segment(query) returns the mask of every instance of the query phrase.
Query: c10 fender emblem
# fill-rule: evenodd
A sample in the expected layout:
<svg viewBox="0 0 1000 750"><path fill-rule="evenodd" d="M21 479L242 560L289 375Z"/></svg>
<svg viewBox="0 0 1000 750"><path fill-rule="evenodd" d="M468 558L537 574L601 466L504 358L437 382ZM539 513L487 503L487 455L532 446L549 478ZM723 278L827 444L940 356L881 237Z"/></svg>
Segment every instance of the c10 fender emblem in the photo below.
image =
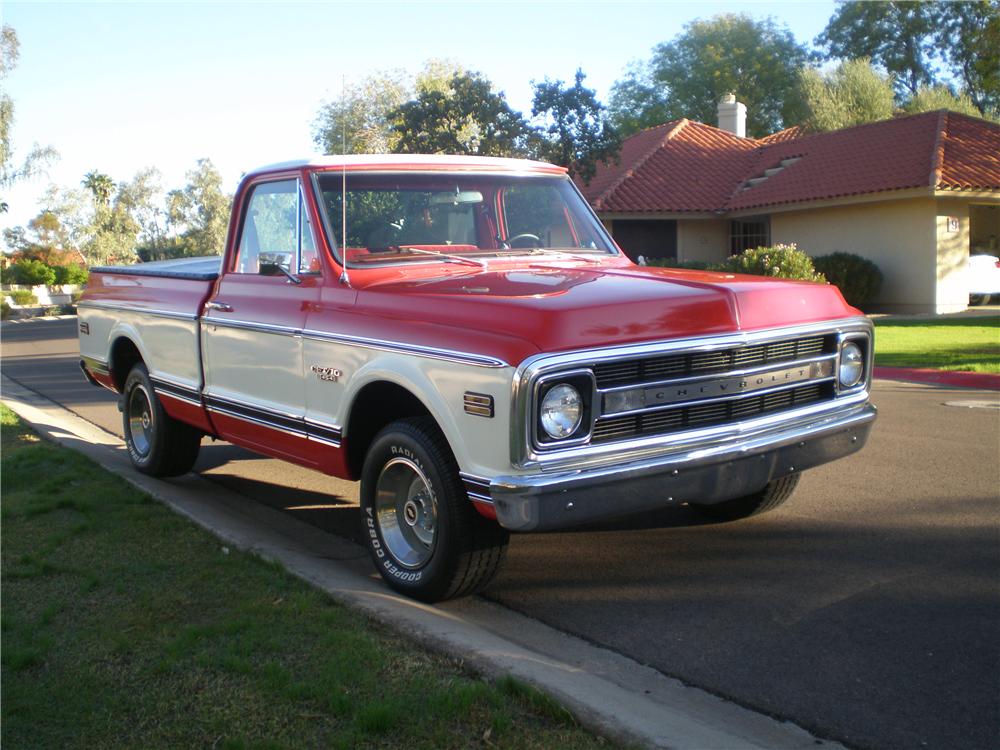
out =
<svg viewBox="0 0 1000 750"><path fill-rule="evenodd" d="M337 382L343 374L341 370L334 368L324 367L313 365L310 370L315 373L321 381L333 382Z"/></svg>

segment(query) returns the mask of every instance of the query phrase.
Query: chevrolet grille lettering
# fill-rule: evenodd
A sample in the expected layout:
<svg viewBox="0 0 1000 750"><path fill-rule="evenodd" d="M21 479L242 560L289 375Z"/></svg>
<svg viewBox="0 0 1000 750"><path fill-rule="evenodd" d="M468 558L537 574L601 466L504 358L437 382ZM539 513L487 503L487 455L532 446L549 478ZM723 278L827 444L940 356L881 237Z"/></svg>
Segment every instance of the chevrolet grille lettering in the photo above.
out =
<svg viewBox="0 0 1000 750"><path fill-rule="evenodd" d="M746 377L742 375L710 378L673 387L663 385L652 388L637 388L619 392L614 401L615 407L607 408L604 413L608 414L685 402L736 395L811 380L827 380L834 376L834 364L832 358L811 363L805 366L784 367Z"/></svg>

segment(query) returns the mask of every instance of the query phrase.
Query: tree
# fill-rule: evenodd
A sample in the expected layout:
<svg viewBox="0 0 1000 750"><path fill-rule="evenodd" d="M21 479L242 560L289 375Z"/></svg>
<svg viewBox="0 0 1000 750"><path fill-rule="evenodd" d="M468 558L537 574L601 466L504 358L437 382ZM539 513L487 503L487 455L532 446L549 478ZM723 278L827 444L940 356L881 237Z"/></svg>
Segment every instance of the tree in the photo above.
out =
<svg viewBox="0 0 1000 750"><path fill-rule="evenodd" d="M805 115L801 124L808 130L823 132L891 118L894 112L894 96L892 76L880 73L874 69L869 58L843 62L831 72L823 74L813 68L804 68L800 74L800 94Z"/></svg>
<svg viewBox="0 0 1000 750"><path fill-rule="evenodd" d="M977 108L968 94L956 94L947 86L940 84L933 86L921 86L915 94L909 99L904 108L907 113L914 114L922 112L945 109L976 117L983 117L983 113Z"/></svg>
<svg viewBox="0 0 1000 750"><path fill-rule="evenodd" d="M53 211L44 208L40 213L29 221L27 227L15 227L4 230L4 240L13 251L13 259L36 260L49 266L58 266L79 262L83 259L73 245L68 230Z"/></svg>
<svg viewBox="0 0 1000 750"><path fill-rule="evenodd" d="M562 81L551 81L547 78L541 83L532 83L534 90L532 116L541 119L538 153L540 157L569 168L570 172L587 183L593 178L599 161L606 163L617 157L621 144L621 138L609 122L605 107L598 102L594 90L583 87L584 74L579 68L575 74L575 84L565 89Z"/></svg>
<svg viewBox="0 0 1000 750"><path fill-rule="evenodd" d="M936 30L935 41L938 48L960 78L971 101L981 112L994 118L1000 117L1000 3L996 0L979 0L975 2L934 2L932 16Z"/></svg>
<svg viewBox="0 0 1000 750"><path fill-rule="evenodd" d="M445 88L424 88L418 92L416 97L396 108L389 116L398 139L393 148L395 153L440 153L497 156L517 156L526 153L531 130L522 115L509 107L502 92L494 92L490 81L477 71L452 75Z"/></svg>
<svg viewBox="0 0 1000 750"><path fill-rule="evenodd" d="M398 140L398 134L394 132L388 115L409 98L411 86L402 71L393 70L377 73L350 87L346 87L340 97L333 101L323 104L314 122L314 143L326 154L352 153L383 153L391 151Z"/></svg>
<svg viewBox="0 0 1000 750"><path fill-rule="evenodd" d="M14 104L8 94L0 86L0 189L5 191L19 181L33 177L43 171L45 166L59 156L52 146L41 147L36 142L25 158L19 162L15 157L11 137L11 132L14 122ZM16 33L11 26L4 24L0 29L0 82L15 68L19 55L19 44ZM0 213L6 212L8 205L0 195Z"/></svg>
<svg viewBox="0 0 1000 750"><path fill-rule="evenodd" d="M137 251L143 260L170 255L169 251L177 243L167 234L167 212L165 206L165 198L160 182L162 176L156 168L148 167L138 171L131 181L122 184L119 189L120 200L127 209L139 227L138 244Z"/></svg>
<svg viewBox="0 0 1000 750"><path fill-rule="evenodd" d="M778 27L772 20L756 21L748 15L727 14L688 24L682 34L655 47L647 69L635 66L625 80L615 84L612 91L615 114L630 109L639 113L634 120L645 124L647 108L654 110L659 121L686 117L707 123L716 123L718 102L728 93L734 93L747 107L747 133L752 136L762 136L797 121L795 96L799 69L807 59L806 49L797 43L787 27ZM616 118L615 124L625 124Z"/></svg>
<svg viewBox="0 0 1000 750"><path fill-rule="evenodd" d="M88 190L93 194L95 202L100 205L109 206L112 195L115 191L115 184L113 180L109 175L93 170L87 174L81 182L82 186Z"/></svg>
<svg viewBox="0 0 1000 750"><path fill-rule="evenodd" d="M88 236L81 249L90 266L101 265L132 264L138 260L136 249L141 228L131 212L129 202L124 199L120 188L118 193L106 203L102 202L102 195L93 193L93 218L86 230Z"/></svg>
<svg viewBox="0 0 1000 750"><path fill-rule="evenodd" d="M624 77L613 84L610 95L608 108L611 124L620 134L631 135L643 129L662 124L672 119L672 112L668 94L668 88L655 80L652 63L644 60L633 60L628 64Z"/></svg>
<svg viewBox="0 0 1000 750"><path fill-rule="evenodd" d="M197 167L186 174L188 184L181 190L172 190L167 197L167 217L173 229L179 230L179 238L183 248L182 254L192 256L204 256L221 254L224 248L232 198L222 191L222 177L208 158L198 159Z"/></svg>
<svg viewBox="0 0 1000 750"><path fill-rule="evenodd" d="M882 2L846 2L842 0L823 32L816 38L816 43L826 48L828 59L855 59L867 57L893 75L898 94L902 97L905 92L915 93L921 85L933 83L934 77L930 61L933 52L929 42L933 27L933 4L916 0L890 0Z"/></svg>
<svg viewBox="0 0 1000 750"><path fill-rule="evenodd" d="M154 191L150 189L150 180L155 171L147 169L139 172L132 181L115 184L111 177L95 170L89 173L81 182L84 189L61 189L52 185L41 202L46 208L40 215L57 234L61 248L83 258L89 266L102 265L129 264L138 261L137 247L144 237L143 217L156 210L153 201Z"/></svg>
<svg viewBox="0 0 1000 750"><path fill-rule="evenodd" d="M970 0L962 2L901 0L889 2L842 2L823 32L815 41L827 49L827 58L853 58L868 56L877 64L896 75L897 95L900 100L914 96L921 88L937 84L941 66L953 81L960 82L974 105L982 112L995 117L1000 113L1000 2L996 0Z"/></svg>

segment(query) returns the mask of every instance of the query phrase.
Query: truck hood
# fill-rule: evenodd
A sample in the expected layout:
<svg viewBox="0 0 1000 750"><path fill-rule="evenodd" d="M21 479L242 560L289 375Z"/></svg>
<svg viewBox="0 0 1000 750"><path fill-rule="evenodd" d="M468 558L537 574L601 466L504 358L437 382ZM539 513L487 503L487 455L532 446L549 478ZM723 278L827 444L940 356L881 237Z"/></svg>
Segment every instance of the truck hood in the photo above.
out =
<svg viewBox="0 0 1000 750"><path fill-rule="evenodd" d="M846 304L836 286L730 274L621 265L597 266L537 263L508 269L460 272L437 278L388 278L366 285L366 292L358 296L359 313L419 322L420 329L430 325L441 335L443 327L459 333L453 347L478 352L487 340L506 339L506 361L514 363L537 351L552 352L778 327L852 316L861 313Z"/></svg>

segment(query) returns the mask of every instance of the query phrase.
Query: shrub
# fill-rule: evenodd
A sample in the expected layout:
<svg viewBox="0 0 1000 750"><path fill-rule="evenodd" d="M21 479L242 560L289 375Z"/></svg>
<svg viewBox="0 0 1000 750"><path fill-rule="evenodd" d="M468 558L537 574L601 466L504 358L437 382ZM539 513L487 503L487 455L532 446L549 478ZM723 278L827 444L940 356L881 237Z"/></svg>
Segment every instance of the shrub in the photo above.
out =
<svg viewBox="0 0 1000 750"><path fill-rule="evenodd" d="M22 306L27 306L36 305L38 302L38 298L29 290L14 290L7 293L15 305Z"/></svg>
<svg viewBox="0 0 1000 750"><path fill-rule="evenodd" d="M58 316L62 314L62 310L61 306L55 305L52 305L43 307L43 312L42 314L46 317L54 317Z"/></svg>
<svg viewBox="0 0 1000 750"><path fill-rule="evenodd" d="M672 258L646 258L646 265L652 267L659 267L676 268L694 270L714 270L714 266L710 263L705 261L692 260L682 261Z"/></svg>
<svg viewBox="0 0 1000 750"><path fill-rule="evenodd" d="M729 257L719 268L730 272L818 282L826 282L825 276L816 272L810 257L796 248L794 244L789 245L779 244L769 247L760 247L746 250L742 254Z"/></svg>
<svg viewBox="0 0 1000 750"><path fill-rule="evenodd" d="M8 304L5 300L0 302L0 320L6 320L10 316L12 308Z"/></svg>
<svg viewBox="0 0 1000 750"><path fill-rule="evenodd" d="M44 263L37 260L29 259L19 261L11 266L11 270L13 274L14 283L25 285L50 285L55 283L56 278L56 274L54 270Z"/></svg>
<svg viewBox="0 0 1000 750"><path fill-rule="evenodd" d="M57 266L53 268L55 275L55 284L76 284L81 285L86 284L89 276L89 272L86 268L75 265L68 265L64 266Z"/></svg>
<svg viewBox="0 0 1000 750"><path fill-rule="evenodd" d="M837 252L832 254L814 258L814 265L819 272L823 273L830 283L837 286L849 304L861 308L877 296L881 288L883 275L875 263L858 255L842 252Z"/></svg>

